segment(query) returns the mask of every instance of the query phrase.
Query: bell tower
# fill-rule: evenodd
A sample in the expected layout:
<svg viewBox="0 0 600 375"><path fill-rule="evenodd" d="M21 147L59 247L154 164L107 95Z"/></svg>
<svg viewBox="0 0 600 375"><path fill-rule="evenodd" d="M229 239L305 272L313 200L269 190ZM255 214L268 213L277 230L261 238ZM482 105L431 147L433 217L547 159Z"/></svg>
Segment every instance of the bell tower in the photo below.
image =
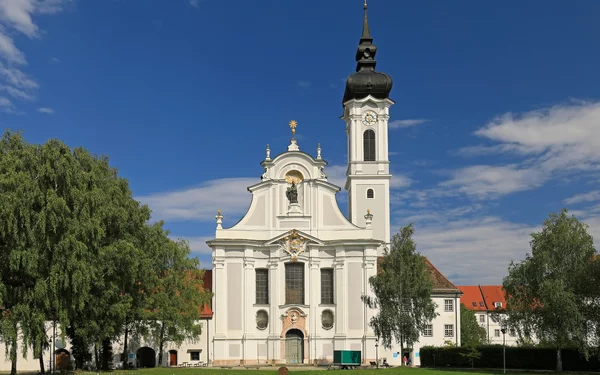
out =
<svg viewBox="0 0 600 375"><path fill-rule="evenodd" d="M372 225L374 238L389 243L390 239L390 182L391 178L388 154L388 131L389 109L394 102L389 97L392 86L392 78L383 72L375 72L377 47L373 43L368 24L367 5L365 0L362 34L356 54L356 71L347 78L343 102L344 113L341 119L345 120L348 145L348 164L345 188L348 192L348 206L350 221L358 226L366 226L365 215L368 209L373 214Z"/></svg>

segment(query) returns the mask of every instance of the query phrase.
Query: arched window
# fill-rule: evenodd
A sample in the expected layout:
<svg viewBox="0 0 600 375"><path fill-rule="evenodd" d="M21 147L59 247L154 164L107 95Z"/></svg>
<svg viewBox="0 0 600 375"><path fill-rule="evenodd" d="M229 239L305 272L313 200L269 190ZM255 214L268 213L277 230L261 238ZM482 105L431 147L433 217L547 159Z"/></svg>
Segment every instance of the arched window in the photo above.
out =
<svg viewBox="0 0 600 375"><path fill-rule="evenodd" d="M374 193L373 189L368 189L367 192L367 198L374 198Z"/></svg>
<svg viewBox="0 0 600 375"><path fill-rule="evenodd" d="M375 133L373 130L369 129L364 132L363 137L364 145L363 143L364 153L364 161L375 161Z"/></svg>

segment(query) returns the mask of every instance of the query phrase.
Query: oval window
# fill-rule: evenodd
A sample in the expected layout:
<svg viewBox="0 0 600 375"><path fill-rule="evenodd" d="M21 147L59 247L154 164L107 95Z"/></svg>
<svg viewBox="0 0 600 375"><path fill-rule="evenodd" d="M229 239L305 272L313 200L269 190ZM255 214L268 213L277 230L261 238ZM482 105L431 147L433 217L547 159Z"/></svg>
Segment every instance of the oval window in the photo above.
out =
<svg viewBox="0 0 600 375"><path fill-rule="evenodd" d="M322 313L322 325L324 329L330 329L333 327L334 323L334 316L332 311L330 310L324 310Z"/></svg>
<svg viewBox="0 0 600 375"><path fill-rule="evenodd" d="M264 310L259 310L256 316L256 320L257 328L262 329L266 329L268 326L268 313Z"/></svg>

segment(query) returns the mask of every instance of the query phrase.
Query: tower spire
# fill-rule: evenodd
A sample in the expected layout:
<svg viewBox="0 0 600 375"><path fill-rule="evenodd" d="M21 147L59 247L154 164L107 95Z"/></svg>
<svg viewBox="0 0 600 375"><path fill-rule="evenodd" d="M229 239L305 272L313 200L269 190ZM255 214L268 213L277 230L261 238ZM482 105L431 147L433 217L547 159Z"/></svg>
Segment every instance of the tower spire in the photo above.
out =
<svg viewBox="0 0 600 375"><path fill-rule="evenodd" d="M370 33L367 10L368 8L366 0L364 0L364 12L362 33L356 53L355 58L357 63L356 68L356 72L349 76L346 82L346 88L342 103L344 103L351 99L360 99L370 95L378 99L388 98L390 92L392 88L392 81L391 77L384 73L375 71L376 61L375 59L377 48L373 43L373 39Z"/></svg>
<svg viewBox="0 0 600 375"><path fill-rule="evenodd" d="M370 35L370 32L368 22L368 18L367 11L368 7L367 4L367 0L365 0L364 3L364 13L363 26L361 42L366 39L372 41L372 39Z"/></svg>

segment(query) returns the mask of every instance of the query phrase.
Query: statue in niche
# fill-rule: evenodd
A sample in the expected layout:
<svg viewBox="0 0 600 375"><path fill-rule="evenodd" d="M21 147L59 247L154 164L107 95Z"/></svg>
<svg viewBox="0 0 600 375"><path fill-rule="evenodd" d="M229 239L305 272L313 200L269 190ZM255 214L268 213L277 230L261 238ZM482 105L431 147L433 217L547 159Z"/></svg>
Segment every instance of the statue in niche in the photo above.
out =
<svg viewBox="0 0 600 375"><path fill-rule="evenodd" d="M298 195L297 188L295 182L292 182L291 186L287 188L286 195L290 203L298 203Z"/></svg>

